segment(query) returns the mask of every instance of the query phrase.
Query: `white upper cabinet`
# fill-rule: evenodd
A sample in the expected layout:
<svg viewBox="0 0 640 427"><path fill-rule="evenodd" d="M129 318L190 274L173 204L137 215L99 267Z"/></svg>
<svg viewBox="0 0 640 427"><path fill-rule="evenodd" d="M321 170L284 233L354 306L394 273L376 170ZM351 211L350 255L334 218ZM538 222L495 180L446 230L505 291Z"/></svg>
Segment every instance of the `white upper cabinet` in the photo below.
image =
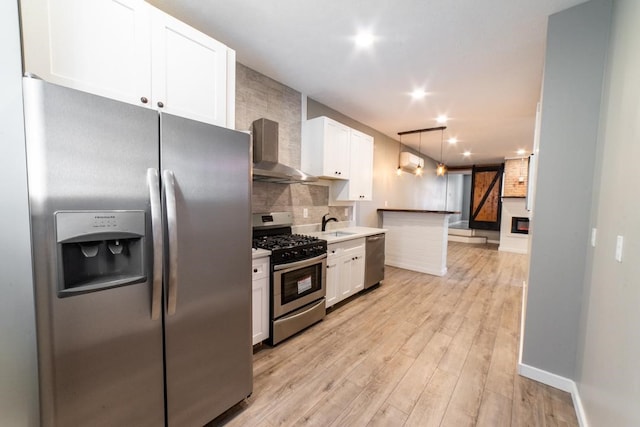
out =
<svg viewBox="0 0 640 427"><path fill-rule="evenodd" d="M350 175L349 165L350 135L350 128L338 122L323 116L309 120L303 123L301 155L301 169L308 173L319 177L335 179L348 179Z"/></svg>
<svg viewBox="0 0 640 427"><path fill-rule="evenodd" d="M365 134L354 129L350 129L350 177L348 181L344 182L335 182L333 191L335 195L336 200L343 201L355 201L372 200L373 160L373 137Z"/></svg>
<svg viewBox="0 0 640 427"><path fill-rule="evenodd" d="M141 103L141 97L151 99L151 85L150 66L151 62L149 9L147 4L139 0L21 0L21 11L25 70L53 83L132 103Z"/></svg>
<svg viewBox="0 0 640 427"><path fill-rule="evenodd" d="M25 71L50 82L133 104L146 106L197 120L228 127L234 127L235 89L235 53L225 46L183 23L167 15L141 0L21 0L21 11Z"/></svg>
<svg viewBox="0 0 640 427"><path fill-rule="evenodd" d="M227 90L231 91L231 97L235 99L235 52L221 43L198 31L158 9L152 8L152 101L157 108L172 114L218 125L233 127L233 120L227 120L227 116L234 108L227 108L228 98ZM227 75L229 71L234 84L228 89ZM228 70L228 65L233 67Z"/></svg>
<svg viewBox="0 0 640 427"><path fill-rule="evenodd" d="M373 158L373 145L374 141L372 137L329 118L323 116L303 122L301 157L301 168L307 173L323 178L334 179L332 186L333 200L342 201L355 201L372 200Z"/></svg>

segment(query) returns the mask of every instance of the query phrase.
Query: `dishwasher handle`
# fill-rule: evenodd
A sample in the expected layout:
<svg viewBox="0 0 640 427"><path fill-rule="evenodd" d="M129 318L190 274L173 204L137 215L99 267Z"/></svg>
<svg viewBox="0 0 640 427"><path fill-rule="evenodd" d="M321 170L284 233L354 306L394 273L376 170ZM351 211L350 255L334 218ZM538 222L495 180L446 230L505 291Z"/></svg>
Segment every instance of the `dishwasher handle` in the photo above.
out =
<svg viewBox="0 0 640 427"><path fill-rule="evenodd" d="M374 236L369 236L367 237L367 241L375 241L380 240L385 238L385 236L383 235L376 235Z"/></svg>

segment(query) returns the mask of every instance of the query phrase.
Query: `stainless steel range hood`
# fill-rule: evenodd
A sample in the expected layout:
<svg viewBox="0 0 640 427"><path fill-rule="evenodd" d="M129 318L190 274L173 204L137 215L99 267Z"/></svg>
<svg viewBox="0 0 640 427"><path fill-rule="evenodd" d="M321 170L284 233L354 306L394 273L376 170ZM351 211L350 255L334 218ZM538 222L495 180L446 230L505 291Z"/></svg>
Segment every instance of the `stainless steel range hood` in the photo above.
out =
<svg viewBox="0 0 640 427"><path fill-rule="evenodd" d="M267 119L262 118L254 121L252 125L253 145L253 181L259 181L270 182L287 184L292 183L305 183L317 181L318 178L307 174L295 168L283 164L278 161L278 140L279 136L278 123Z"/></svg>

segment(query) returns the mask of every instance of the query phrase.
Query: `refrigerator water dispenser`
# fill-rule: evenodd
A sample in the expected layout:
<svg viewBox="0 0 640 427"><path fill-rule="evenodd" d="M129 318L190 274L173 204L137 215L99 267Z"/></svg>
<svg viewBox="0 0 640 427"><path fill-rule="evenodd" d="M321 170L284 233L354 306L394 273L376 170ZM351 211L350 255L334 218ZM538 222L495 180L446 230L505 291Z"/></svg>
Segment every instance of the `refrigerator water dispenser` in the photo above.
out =
<svg viewBox="0 0 640 427"><path fill-rule="evenodd" d="M58 267L58 297L65 297L117 287L146 281L144 263L145 211L57 211L55 215Z"/></svg>

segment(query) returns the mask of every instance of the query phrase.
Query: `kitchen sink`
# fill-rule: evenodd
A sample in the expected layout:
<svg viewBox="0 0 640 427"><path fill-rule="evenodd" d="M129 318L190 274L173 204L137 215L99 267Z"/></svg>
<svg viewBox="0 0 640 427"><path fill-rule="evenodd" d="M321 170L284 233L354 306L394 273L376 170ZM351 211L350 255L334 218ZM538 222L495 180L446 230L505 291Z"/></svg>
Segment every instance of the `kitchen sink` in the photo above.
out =
<svg viewBox="0 0 640 427"><path fill-rule="evenodd" d="M331 231L329 232L322 232L323 236L327 236L338 237L351 235L355 234L355 233L340 231Z"/></svg>

